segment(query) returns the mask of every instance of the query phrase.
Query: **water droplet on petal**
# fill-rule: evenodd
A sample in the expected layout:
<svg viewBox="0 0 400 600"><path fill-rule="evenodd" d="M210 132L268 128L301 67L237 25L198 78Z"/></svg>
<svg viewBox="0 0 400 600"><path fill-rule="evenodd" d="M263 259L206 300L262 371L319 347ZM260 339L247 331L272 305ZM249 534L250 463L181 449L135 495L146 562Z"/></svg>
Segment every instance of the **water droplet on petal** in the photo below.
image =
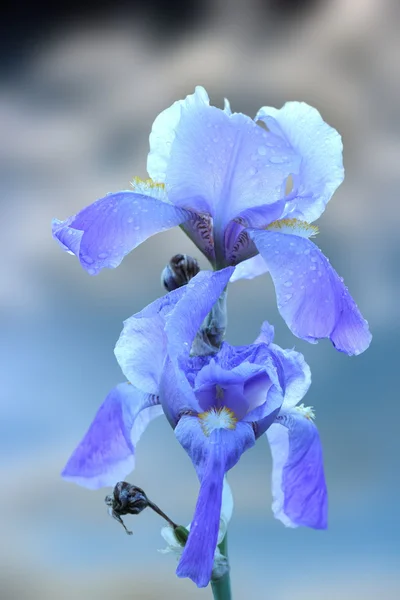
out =
<svg viewBox="0 0 400 600"><path fill-rule="evenodd" d="M269 161L273 164L282 164L286 162L287 161L286 157L278 156L271 156L269 159Z"/></svg>
<svg viewBox="0 0 400 600"><path fill-rule="evenodd" d="M262 156L266 155L267 151L266 147L264 146L260 146L258 149L258 153Z"/></svg>
<svg viewBox="0 0 400 600"><path fill-rule="evenodd" d="M284 296L285 300L290 300L292 298L292 294L287 294Z"/></svg>
<svg viewBox="0 0 400 600"><path fill-rule="evenodd" d="M92 264L94 261L90 256L86 255L85 254L82 258L82 260L88 264Z"/></svg>
<svg viewBox="0 0 400 600"><path fill-rule="evenodd" d="M133 217L132 219L131 217L127 219L127 221L128 223L132 223L133 221Z"/></svg>
<svg viewBox="0 0 400 600"><path fill-rule="evenodd" d="M98 256L99 259L106 259L108 257L108 253L106 252L101 252L103 253L99 253Z"/></svg>
<svg viewBox="0 0 400 600"><path fill-rule="evenodd" d="M313 262L317 262L318 260L319 259L315 256L311 256L311 261Z"/></svg>
<svg viewBox="0 0 400 600"><path fill-rule="evenodd" d="M91 269L93 268L89 269L88 268L88 273L91 275L95 275L96 272L95 269Z"/></svg>
<svg viewBox="0 0 400 600"><path fill-rule="evenodd" d="M314 271L315 269L316 271L316 266L314 265L310 265L310 270Z"/></svg>
<svg viewBox="0 0 400 600"><path fill-rule="evenodd" d="M214 137L213 140L214 143L216 143L220 140L219 139L218 137Z"/></svg>
<svg viewBox="0 0 400 600"><path fill-rule="evenodd" d="M283 284L287 287L291 287L292 285L292 281L289 280L287 281Z"/></svg>
<svg viewBox="0 0 400 600"><path fill-rule="evenodd" d="M255 175L257 171L256 168L252 167L248 170L248 174L251 176L254 176Z"/></svg>
<svg viewBox="0 0 400 600"><path fill-rule="evenodd" d="M304 254L306 255L310 254L310 248L309 250L308 248L304 250Z"/></svg>

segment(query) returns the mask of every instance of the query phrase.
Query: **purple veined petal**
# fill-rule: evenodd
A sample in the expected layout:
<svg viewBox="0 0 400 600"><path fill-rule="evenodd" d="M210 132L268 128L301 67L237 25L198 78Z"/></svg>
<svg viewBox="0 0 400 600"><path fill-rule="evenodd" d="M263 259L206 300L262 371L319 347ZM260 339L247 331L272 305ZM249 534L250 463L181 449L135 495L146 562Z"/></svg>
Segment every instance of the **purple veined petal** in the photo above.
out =
<svg viewBox="0 0 400 600"><path fill-rule="evenodd" d="M164 329L167 316L186 292L186 287L181 287L167 294L152 303L143 310L124 321L124 327L115 347L114 352L118 362L126 378L137 388L147 393L158 395L162 371L167 351L167 339Z"/></svg>
<svg viewBox="0 0 400 600"><path fill-rule="evenodd" d="M291 217L311 222L318 218L324 210L327 203L344 178L344 172L342 156L343 147L341 138L337 131L324 122L319 112L314 108L302 102L288 102L280 110L269 107L262 107L256 116L256 120L261 120L266 124L272 134L288 143L292 157L293 153L299 157L298 169L292 172L296 174L297 198L291 204Z"/></svg>
<svg viewBox="0 0 400 600"><path fill-rule="evenodd" d="M185 233L189 237L199 250L203 253L214 267L216 261L213 231L213 220L209 214L196 214L193 218L181 224L181 228Z"/></svg>
<svg viewBox="0 0 400 600"><path fill-rule="evenodd" d="M196 88L196 93L175 104L156 118L150 138L151 149L148 161L148 170L151 176L166 183L169 199L175 204L200 212L204 212L204 201L207 205L209 213L216 218L220 236L230 220L247 208L274 203L281 198L282 182L293 172L297 173L300 159L283 138L265 131L246 115L238 113L233 114L209 105L209 100L204 88Z"/></svg>
<svg viewBox="0 0 400 600"><path fill-rule="evenodd" d="M79 259L81 264L89 274L95 275L103 268L115 268L120 264L124 256L152 235L176 226L193 217L193 213L172 205L158 198L127 190L108 195L98 200L75 215L63 221L53 220L52 235L59 243L62 248L76 255Z"/></svg>
<svg viewBox="0 0 400 600"><path fill-rule="evenodd" d="M215 550L217 543L221 509L221 503L224 474L237 463L244 451L253 446L255 442L254 434L250 424L238 422L234 430L219 429L213 431L209 437L205 436L201 427L199 419L195 417L183 416L175 429L175 434L178 440L189 455L197 471L200 481L200 489L198 498L189 536L177 569L177 576L182 577L189 577L199 587L207 586L211 577Z"/></svg>
<svg viewBox="0 0 400 600"><path fill-rule="evenodd" d="M139 391L127 382L119 385L110 392L98 411L86 434L69 459L62 473L63 478L90 489L96 489L106 486L114 486L117 481L122 480L133 470L135 463L135 446L150 421L163 413L156 397Z"/></svg>
<svg viewBox="0 0 400 600"><path fill-rule="evenodd" d="M235 282L241 279L252 279L261 275L268 272L268 268L263 258L259 253L257 255L238 264L235 268L230 280L231 283Z"/></svg>
<svg viewBox="0 0 400 600"><path fill-rule="evenodd" d="M226 263L230 265L236 265L253 257L258 252L247 231L247 227L264 228L281 217L287 201L283 198L274 203L251 208L244 210L233 220L227 225L224 236L224 250Z"/></svg>
<svg viewBox="0 0 400 600"><path fill-rule="evenodd" d="M251 229L249 232L266 263L271 274L275 287L279 311L294 335L313 343L322 338L329 338L336 349L350 355L359 354L369 346L372 337L369 331L368 325L341 279L317 246L304 237L272 231Z"/></svg>
<svg viewBox="0 0 400 600"><path fill-rule="evenodd" d="M272 507L275 517L289 527L306 526L318 529L325 529L327 525L327 492L323 466L322 450L319 435L316 427L312 421L293 409L289 412L281 412L276 421L268 430L266 434L270 444L273 462L272 485L273 503Z"/></svg>

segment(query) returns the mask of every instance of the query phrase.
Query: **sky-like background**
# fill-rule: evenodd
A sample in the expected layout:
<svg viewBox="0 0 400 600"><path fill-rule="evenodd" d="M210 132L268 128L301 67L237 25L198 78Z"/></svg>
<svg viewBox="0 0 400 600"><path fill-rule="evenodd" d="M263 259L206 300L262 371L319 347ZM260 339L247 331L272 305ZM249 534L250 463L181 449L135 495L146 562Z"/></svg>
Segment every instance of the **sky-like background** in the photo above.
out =
<svg viewBox="0 0 400 600"><path fill-rule="evenodd" d="M275 325L277 343L303 351L313 371L313 382L305 403L314 406L323 443L330 498L330 518L328 531L288 530L271 515L269 447L264 439L244 455L229 477L236 502L230 534L230 551L235 599L290 600L395 600L400 597L399 450L399 336L400 42L400 4L395 0L332 0L324 2L221 0L175 4L154 0L143 3L104 2L52 7L11 4L4 18L0 91L0 193L2 234L0 303L1 325L0 459L2 471L0 569L1 600L142 600L211 598L211 592L175 578L175 559L156 552L165 545L160 535L161 521L152 513L126 519L135 534L129 538L107 514L103 499L108 490L92 492L61 480L58 474L109 390L123 378L112 352L124 320L163 293L158 279L163 266L176 252L198 253L179 229L153 237L126 258L120 267L91 278L73 257L63 253L50 238L51 217L65 218L108 192L127 188L134 174L145 178L149 131L157 113L202 84L219 107L227 96L234 110L254 115L261 105L281 106L287 100L303 100L315 106L343 136L346 177L318 224L321 232L316 241L342 275L371 327L375 339L366 354L350 358L336 352L327 340L313 346L293 338L277 312L272 284L267 275L250 282L238 282L230 287L228 340L232 343L251 343L265 318ZM138 485L175 520L186 524L192 517L198 486L194 470L162 417L151 424L138 446L136 472L128 479Z"/></svg>

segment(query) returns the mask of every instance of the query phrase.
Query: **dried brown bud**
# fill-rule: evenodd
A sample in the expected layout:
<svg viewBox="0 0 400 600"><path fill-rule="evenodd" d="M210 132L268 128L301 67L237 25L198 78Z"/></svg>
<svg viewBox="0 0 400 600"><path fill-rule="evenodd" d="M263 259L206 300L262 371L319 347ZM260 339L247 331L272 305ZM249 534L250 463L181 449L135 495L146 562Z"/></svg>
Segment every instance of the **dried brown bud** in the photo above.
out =
<svg viewBox="0 0 400 600"><path fill-rule="evenodd" d="M173 256L170 261L164 269L162 273L161 280L163 285L169 292L187 284L190 280L198 274L200 270L197 260L185 254L178 254Z"/></svg>

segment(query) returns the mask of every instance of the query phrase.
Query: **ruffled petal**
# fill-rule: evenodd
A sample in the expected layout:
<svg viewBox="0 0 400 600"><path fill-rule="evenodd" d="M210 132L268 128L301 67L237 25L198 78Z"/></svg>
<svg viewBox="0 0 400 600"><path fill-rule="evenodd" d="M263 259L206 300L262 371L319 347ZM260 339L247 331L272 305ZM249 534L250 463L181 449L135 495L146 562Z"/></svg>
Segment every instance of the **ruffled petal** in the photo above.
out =
<svg viewBox="0 0 400 600"><path fill-rule="evenodd" d="M279 356L283 368L285 384L285 390L282 408L288 408L293 407L300 402L307 392L311 384L311 371L302 354L293 350L284 350L275 344L271 344L271 348Z"/></svg>
<svg viewBox="0 0 400 600"><path fill-rule="evenodd" d="M158 395L161 375L167 351L167 339L164 330L167 316L186 292L186 288L183 286L154 301L143 310L124 321L124 327L115 347L115 356L126 378L137 388L147 393Z"/></svg>
<svg viewBox="0 0 400 600"><path fill-rule="evenodd" d="M63 221L53 220L52 229L53 236L64 250L74 254L79 258L81 264L89 274L94 275L104 268L115 268L120 264L124 256L148 238L156 233L164 231L182 223L187 220L193 218L193 214L181 208L176 207L158 198L128 190L108 195L98 200L75 215Z"/></svg>
<svg viewBox="0 0 400 600"><path fill-rule="evenodd" d="M272 507L275 517L289 527L306 526L318 529L325 529L327 525L327 492L323 466L322 450L319 435L317 429L312 421L293 409L289 412L281 412L276 421L268 430L266 434L270 444L273 462L272 485L273 503Z"/></svg>
<svg viewBox="0 0 400 600"><path fill-rule="evenodd" d="M196 93L175 104L156 118L150 138L151 149L148 160L148 171L152 177L166 183L169 199L175 204L200 212L207 212L216 218L214 227L218 226L218 235L222 238L224 228L230 220L247 208L273 203L281 198L283 182L292 171L298 167L299 158L281 137L267 133L247 116L210 106L208 96L203 88L196 88Z"/></svg>
<svg viewBox="0 0 400 600"><path fill-rule="evenodd" d="M267 272L268 272L268 268L262 256L259 254L252 258L246 260L240 263L236 266L234 271L231 277L230 282L232 283L241 279L252 279Z"/></svg>
<svg viewBox="0 0 400 600"><path fill-rule="evenodd" d="M209 105L209 98L204 88L200 86L196 86L194 94L188 96L183 100L176 101L171 106L160 113L155 120L153 124L149 139L150 145L150 150L147 161L147 170L150 176L154 181L165 182L172 146L175 139L182 115L186 111L201 111L204 107Z"/></svg>
<svg viewBox="0 0 400 600"><path fill-rule="evenodd" d="M180 443L188 453L198 473L201 484L198 498L189 536L177 569L177 576L182 577L188 577L194 581L198 587L204 587L208 585L212 572L215 551L218 539L220 520L223 482L225 473L237 463L243 452L254 445L255 441L254 435L251 425L246 423L237 423L235 430L215 430L208 438L204 434L199 421L196 417L183 416L175 429L175 434Z"/></svg>
<svg viewBox="0 0 400 600"><path fill-rule="evenodd" d="M135 446L150 421L163 413L156 397L139 391L127 382L119 385L111 391L97 413L86 434L71 456L62 473L63 478L88 488L95 489L106 486L113 486L133 470L135 463Z"/></svg>
<svg viewBox="0 0 400 600"><path fill-rule="evenodd" d="M290 203L291 216L311 222L319 217L324 210L327 203L344 178L344 172L342 156L343 147L341 138L337 131L324 122L319 112L314 108L302 102L288 102L280 110L269 107L262 107L255 118L264 122L272 134L285 142L290 150L287 158L293 162L293 153L299 158L298 167L292 171L295 175L296 187L293 194L294 198Z"/></svg>
<svg viewBox="0 0 400 600"><path fill-rule="evenodd" d="M271 274L275 287L279 311L290 329L298 337L313 343L322 338L329 338L336 349L350 355L362 353L369 346L371 339L367 321L363 318L358 308L341 279L317 246L304 237L271 231L250 229L249 233L265 261Z"/></svg>

